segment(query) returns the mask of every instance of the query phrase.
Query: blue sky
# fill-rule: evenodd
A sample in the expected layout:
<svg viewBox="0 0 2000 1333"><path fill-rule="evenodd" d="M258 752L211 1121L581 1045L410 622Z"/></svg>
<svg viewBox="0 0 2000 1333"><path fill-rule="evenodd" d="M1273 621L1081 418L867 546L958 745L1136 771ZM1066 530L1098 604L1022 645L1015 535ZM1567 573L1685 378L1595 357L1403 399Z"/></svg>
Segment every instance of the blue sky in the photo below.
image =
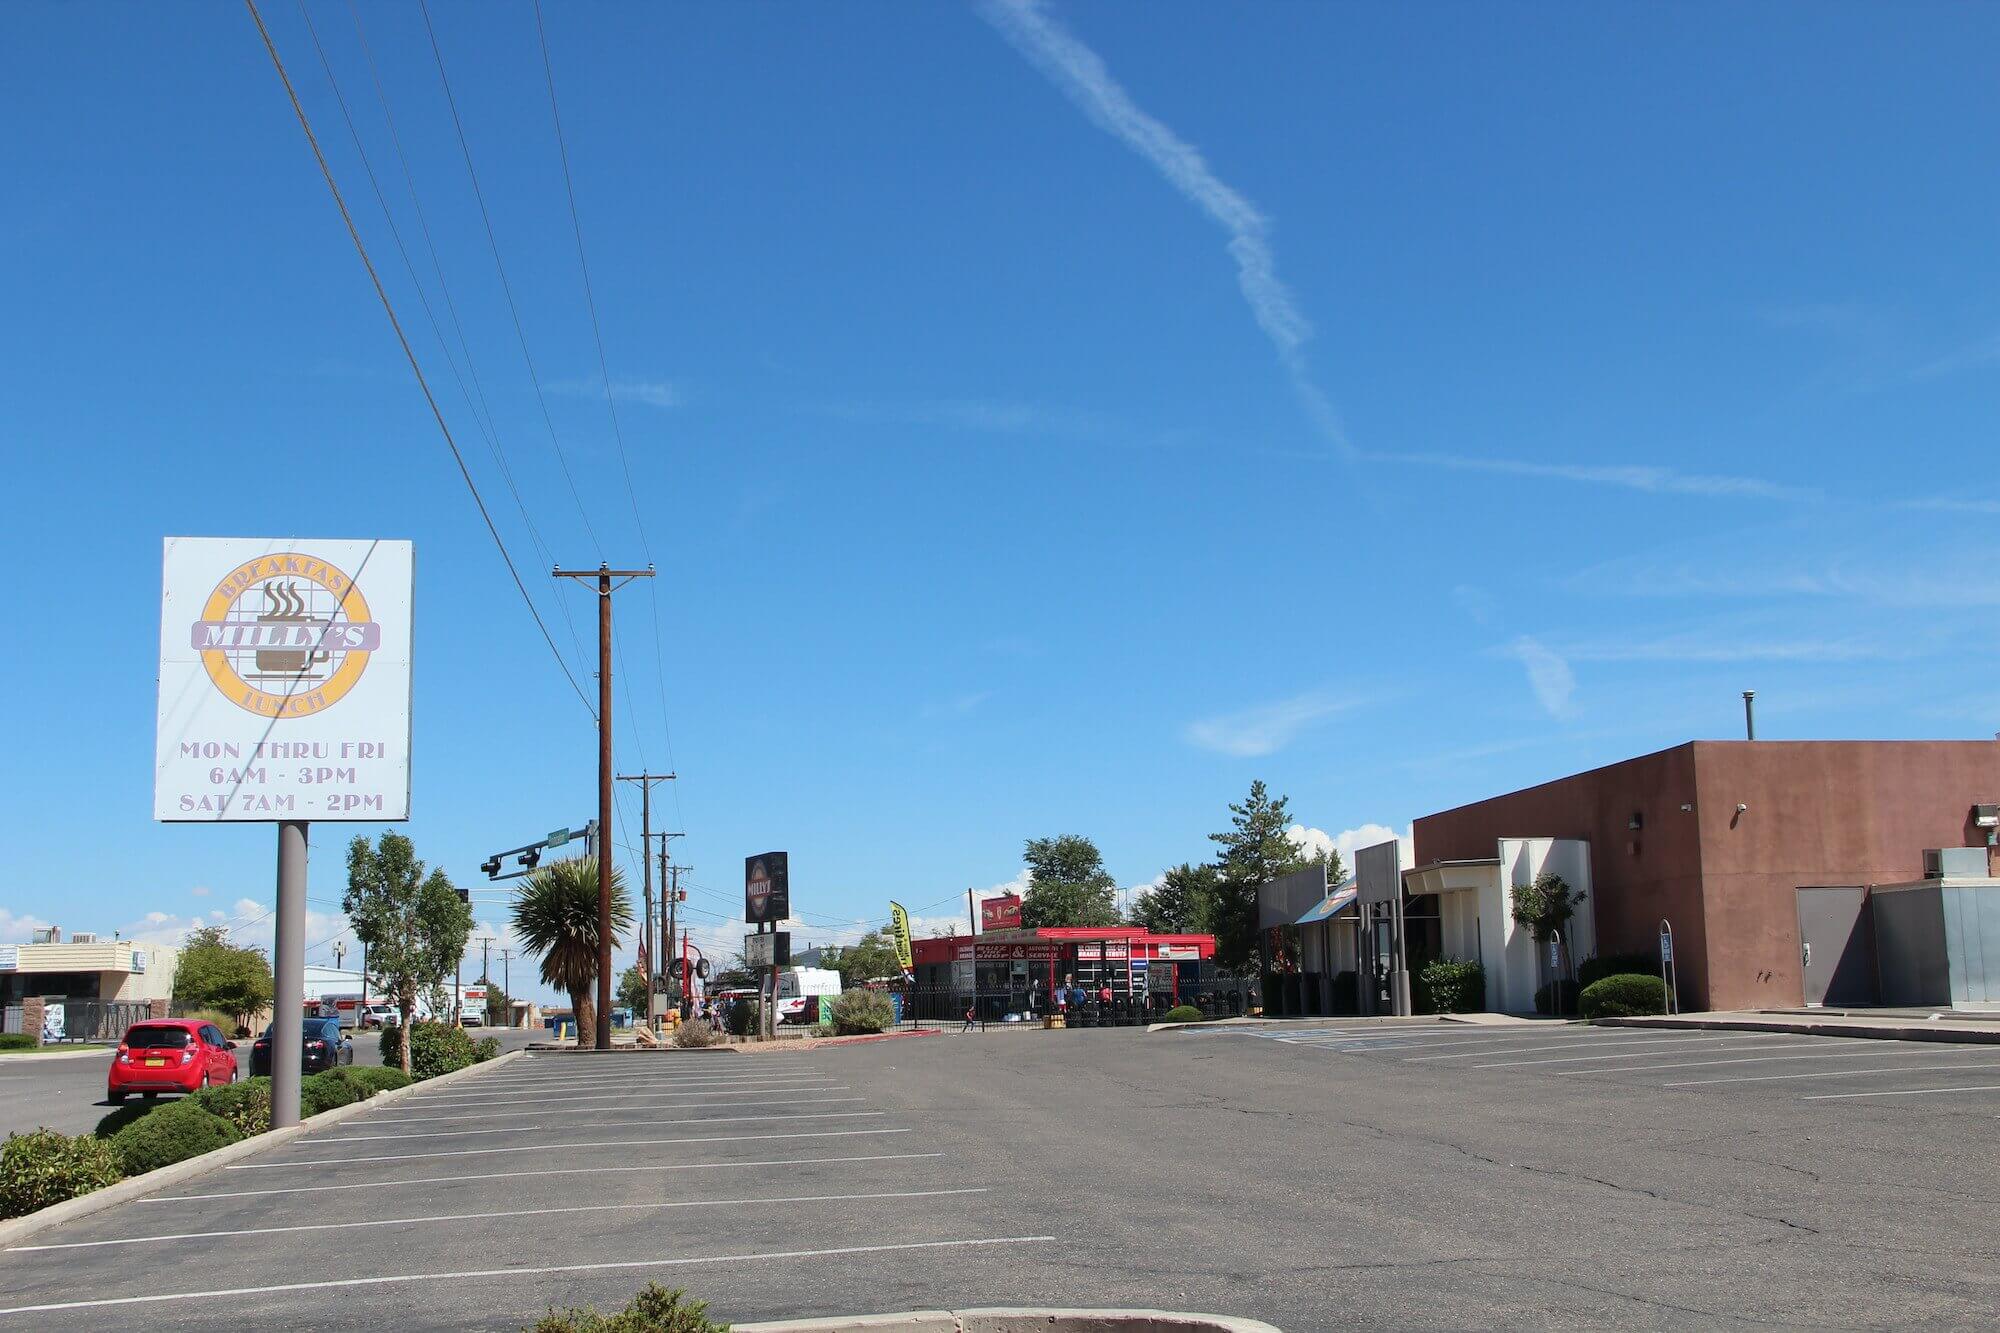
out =
<svg viewBox="0 0 2000 1333"><path fill-rule="evenodd" d="M819 925L882 916L891 896L943 918L953 894L1013 879L1024 837L1087 832L1126 885L1194 857L1257 776L1327 835L1381 825L1686 739L1740 735L1740 690L1756 688L1766 737L1985 737L2000 729L1991 430L2000 398L1993 8L1947 5L550 6L548 37L633 490L605 409L530 8L436 3L432 15L550 417L526 371L418 12L359 6L518 505L427 321L295 5L265 16L477 479L575 671L592 608L545 577L547 564L659 563L657 587L620 594L619 764L682 773L663 805L713 940L733 934L745 854L790 849L796 902ZM0 171L4 171L0 426L13 484L4 542L27 649L8 658L16 869L0 899L0 936L43 922L168 933L210 912L268 931L270 830L155 825L148 820L159 544L165 534L407 536L418 548L414 839L463 881L486 852L586 818L595 801L590 721L527 618L414 387L245 12L9 5L0 14ZM310 12L428 298L451 327L348 8L314 0ZM345 828L317 828L309 944L336 934Z"/></svg>

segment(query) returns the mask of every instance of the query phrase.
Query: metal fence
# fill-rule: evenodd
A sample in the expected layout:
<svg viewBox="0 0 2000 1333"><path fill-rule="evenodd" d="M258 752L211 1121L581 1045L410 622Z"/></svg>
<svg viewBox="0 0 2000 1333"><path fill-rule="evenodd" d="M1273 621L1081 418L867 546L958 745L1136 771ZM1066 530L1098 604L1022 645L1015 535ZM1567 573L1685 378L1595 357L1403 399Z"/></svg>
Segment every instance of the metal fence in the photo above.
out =
<svg viewBox="0 0 2000 1333"><path fill-rule="evenodd" d="M19 1005L4 1006L4 1011L0 1011L0 1034L11 1035L20 1035L23 1030L23 1008Z"/></svg>
<svg viewBox="0 0 2000 1333"><path fill-rule="evenodd" d="M45 1042L116 1042L130 1026L151 1018L151 1005L147 1002L126 1002L91 1000L48 1001L45 1007L44 1034ZM56 1012L60 1010L60 1025L56 1021ZM9 1018L13 1022L19 1023L19 1018Z"/></svg>

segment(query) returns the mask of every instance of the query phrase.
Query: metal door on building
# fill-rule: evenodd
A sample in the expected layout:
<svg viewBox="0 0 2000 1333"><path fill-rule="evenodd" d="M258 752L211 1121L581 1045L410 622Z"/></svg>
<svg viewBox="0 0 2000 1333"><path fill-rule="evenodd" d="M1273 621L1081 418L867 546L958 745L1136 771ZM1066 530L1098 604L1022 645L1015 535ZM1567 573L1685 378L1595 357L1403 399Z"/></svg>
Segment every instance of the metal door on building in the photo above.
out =
<svg viewBox="0 0 2000 1333"><path fill-rule="evenodd" d="M1797 888L1797 902L1804 1000L1807 1005L1862 1006L1879 1003L1878 982L1872 921L1866 889L1858 887L1813 887Z"/></svg>

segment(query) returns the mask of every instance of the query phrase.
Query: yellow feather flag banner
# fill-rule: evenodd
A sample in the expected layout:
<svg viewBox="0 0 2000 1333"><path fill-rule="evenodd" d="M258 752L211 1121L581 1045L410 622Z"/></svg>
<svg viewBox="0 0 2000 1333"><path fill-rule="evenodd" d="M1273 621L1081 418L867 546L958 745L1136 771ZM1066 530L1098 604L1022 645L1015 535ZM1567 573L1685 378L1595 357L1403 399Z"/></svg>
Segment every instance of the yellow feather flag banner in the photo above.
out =
<svg viewBox="0 0 2000 1333"><path fill-rule="evenodd" d="M894 942L899 966L907 972L913 967L912 944L908 911L899 903L892 901L890 905Z"/></svg>

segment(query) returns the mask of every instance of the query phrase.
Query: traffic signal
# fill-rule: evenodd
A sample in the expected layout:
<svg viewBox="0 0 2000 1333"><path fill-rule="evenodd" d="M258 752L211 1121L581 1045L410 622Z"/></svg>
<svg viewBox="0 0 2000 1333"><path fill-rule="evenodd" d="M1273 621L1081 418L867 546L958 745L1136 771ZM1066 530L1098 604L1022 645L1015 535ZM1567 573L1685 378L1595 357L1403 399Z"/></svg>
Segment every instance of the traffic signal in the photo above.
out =
<svg viewBox="0 0 2000 1333"><path fill-rule="evenodd" d="M502 864L502 858L496 854L480 864L481 868L490 879L497 878Z"/></svg>
<svg viewBox="0 0 2000 1333"><path fill-rule="evenodd" d="M539 846L527 849L517 859L520 866L526 869L533 869L538 865L543 849Z"/></svg>
<svg viewBox="0 0 2000 1333"><path fill-rule="evenodd" d="M455 891L460 901L469 908L470 906L470 890L465 888L457 888Z"/></svg>

